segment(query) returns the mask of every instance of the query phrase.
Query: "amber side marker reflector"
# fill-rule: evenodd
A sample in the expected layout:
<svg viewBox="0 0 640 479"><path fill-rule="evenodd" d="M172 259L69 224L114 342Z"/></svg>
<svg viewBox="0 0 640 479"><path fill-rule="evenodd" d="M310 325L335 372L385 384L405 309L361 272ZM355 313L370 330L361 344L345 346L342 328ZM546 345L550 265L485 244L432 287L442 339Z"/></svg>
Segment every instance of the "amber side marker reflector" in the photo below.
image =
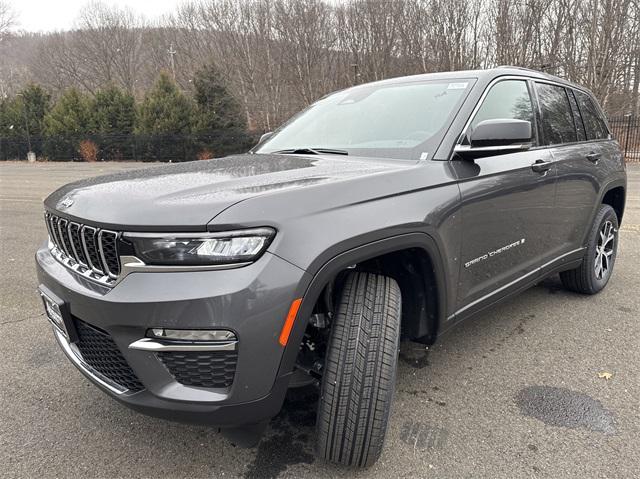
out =
<svg viewBox="0 0 640 479"><path fill-rule="evenodd" d="M282 346L286 346L297 315L297 313L301 304L302 298L300 298L293 301L290 308L288 313L284 324L279 337L279 342Z"/></svg>

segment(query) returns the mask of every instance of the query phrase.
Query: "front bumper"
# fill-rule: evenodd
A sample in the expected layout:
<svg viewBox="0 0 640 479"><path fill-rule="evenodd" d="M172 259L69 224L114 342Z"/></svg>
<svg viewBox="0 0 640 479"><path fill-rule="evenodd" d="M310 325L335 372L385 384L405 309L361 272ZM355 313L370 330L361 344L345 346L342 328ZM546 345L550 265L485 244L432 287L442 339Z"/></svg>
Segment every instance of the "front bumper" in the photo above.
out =
<svg viewBox="0 0 640 479"><path fill-rule="evenodd" d="M56 260L45 245L36 254L38 281L68 306L72 319L97 328L109 336L143 387L136 391L119 387L92 368L75 346L54 328L54 334L63 351L82 373L101 389L122 403L147 414L180 421L204 423L225 427L256 423L271 417L279 411L287 388L290 372L280 369L284 349L277 340L291 303L309 281L309 275L299 268L267 252L256 263L237 269L191 272L131 273L112 289L91 283ZM130 345L144 337L148 328L197 329L230 329L237 335L237 358L231 387L196 387L183 384L175 379L156 352L132 349Z"/></svg>

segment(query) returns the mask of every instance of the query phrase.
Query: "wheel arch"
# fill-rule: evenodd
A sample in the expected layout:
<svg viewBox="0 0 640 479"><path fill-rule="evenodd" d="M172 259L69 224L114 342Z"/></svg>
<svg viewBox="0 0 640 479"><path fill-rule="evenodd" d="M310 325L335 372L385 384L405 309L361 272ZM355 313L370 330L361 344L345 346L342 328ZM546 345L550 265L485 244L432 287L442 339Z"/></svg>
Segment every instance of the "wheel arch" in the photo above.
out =
<svg viewBox="0 0 640 479"><path fill-rule="evenodd" d="M626 197L625 185L614 183L613 185L609 185L602 195L601 200L601 204L606 204L612 207L616 213L619 225L621 223L624 212Z"/></svg>
<svg viewBox="0 0 640 479"><path fill-rule="evenodd" d="M589 222L585 225L581 245L583 246L587 245L588 235L591 227L599 209L602 204L608 204L613 207L617 214L619 223L620 224L624 212L626 188L627 186L626 176L617 177L601 186L597 196L597 200L593 206L592 212L589 218ZM618 211L615 206L610 204L609 201L617 201Z"/></svg>
<svg viewBox="0 0 640 479"><path fill-rule="evenodd" d="M376 260L383 258L388 267L390 258L408 251L414 252L421 256L415 256L416 261L420 261L425 269L426 276L421 286L424 287L424 299L436 300L435 310L421 309L415 296L410 299L416 309L407 312L407 316L403 315L403 328L410 328L413 334L426 333L421 339L425 342L433 342L446 316L446 287L444 263L436 240L427 233L417 232L397 235L379 240L339 253L319 267L308 284L300 286L295 297L302 298L298 314L282 358L278 374L279 377L291 373L308 323L304 318L309 318L325 287L330 283L343 271L354 265L363 265L364 270L373 270ZM417 274L398 282L403 296L403 310L407 292L417 287ZM416 319L411 317L411 313L419 315ZM384 274L387 270L383 267L380 272ZM420 296L415 290L411 294Z"/></svg>

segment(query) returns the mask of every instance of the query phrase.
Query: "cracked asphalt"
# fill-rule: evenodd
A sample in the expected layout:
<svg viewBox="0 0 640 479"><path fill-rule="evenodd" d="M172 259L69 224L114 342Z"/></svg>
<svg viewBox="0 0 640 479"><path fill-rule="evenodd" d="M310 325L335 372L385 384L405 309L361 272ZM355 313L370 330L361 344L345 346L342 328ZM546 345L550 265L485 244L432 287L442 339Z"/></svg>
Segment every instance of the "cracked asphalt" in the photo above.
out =
<svg viewBox="0 0 640 479"><path fill-rule="evenodd" d="M306 389L290 395L281 414L273 420L264 439L255 449L237 449L210 428L173 423L140 415L120 405L87 382L57 347L37 296L33 254L45 235L41 202L50 191L72 180L128 168L147 166L138 164L0 163L0 476L5 477L397 477L489 477L585 477L640 478L640 165L630 165L628 199L614 275L605 291L591 298L564 291L555 276L508 302L466 322L430 350L415 344L403 345L397 387L385 449L380 461L368 471L345 470L314 459L312 452L315 391ZM610 372L610 380L598 376Z"/></svg>

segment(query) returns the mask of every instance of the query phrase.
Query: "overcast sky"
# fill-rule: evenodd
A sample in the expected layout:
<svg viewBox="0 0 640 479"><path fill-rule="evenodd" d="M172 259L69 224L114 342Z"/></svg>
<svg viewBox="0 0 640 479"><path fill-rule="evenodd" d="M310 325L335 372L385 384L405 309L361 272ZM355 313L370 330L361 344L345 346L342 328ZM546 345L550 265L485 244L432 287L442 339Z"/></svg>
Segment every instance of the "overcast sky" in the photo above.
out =
<svg viewBox="0 0 640 479"><path fill-rule="evenodd" d="M16 30L39 31L66 30L72 28L81 7L87 4L87 0L7 0L17 16ZM110 0L103 3L121 6L128 6L137 13L141 13L151 20L167 13L174 11L176 7L183 0Z"/></svg>

